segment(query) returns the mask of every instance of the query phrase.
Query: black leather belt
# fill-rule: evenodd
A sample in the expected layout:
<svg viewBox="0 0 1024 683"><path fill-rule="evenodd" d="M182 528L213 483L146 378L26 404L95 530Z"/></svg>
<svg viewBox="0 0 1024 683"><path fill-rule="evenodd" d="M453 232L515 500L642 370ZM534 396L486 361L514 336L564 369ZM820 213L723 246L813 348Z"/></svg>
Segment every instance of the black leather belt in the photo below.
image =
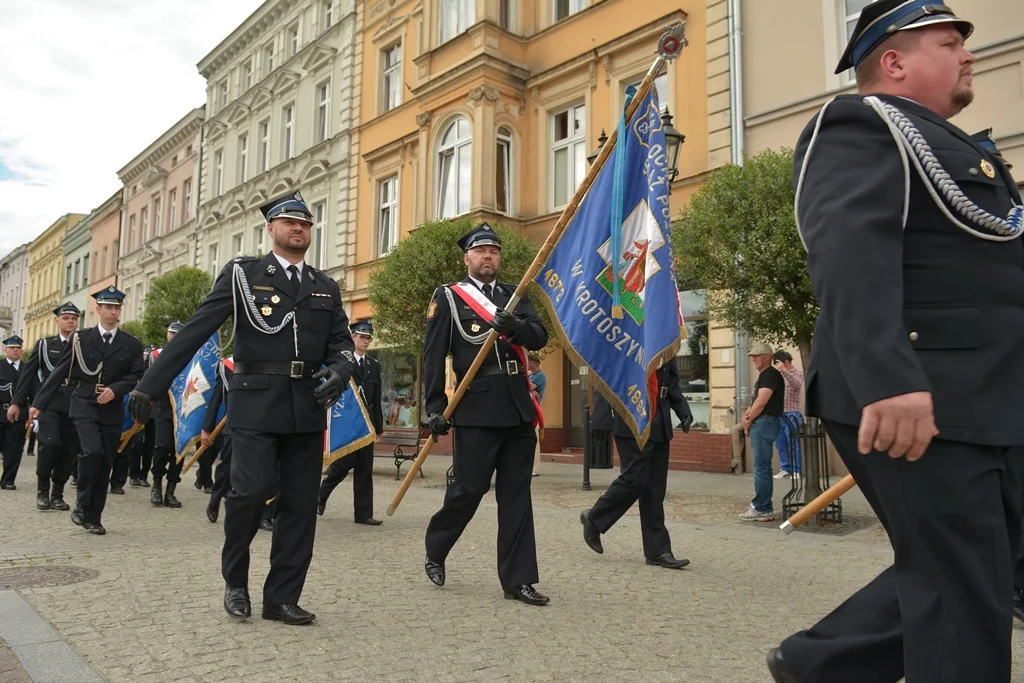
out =
<svg viewBox="0 0 1024 683"><path fill-rule="evenodd" d="M668 396L668 387L660 387L659 395L662 399Z"/></svg>
<svg viewBox="0 0 1024 683"><path fill-rule="evenodd" d="M97 394L101 393L107 387L100 383L95 383L78 380L66 380L66 385L71 387L87 389Z"/></svg>
<svg viewBox="0 0 1024 683"><path fill-rule="evenodd" d="M294 361L283 363L243 362L235 361L234 373L247 374L278 375L285 376L295 379L310 379L320 368L322 363L306 363L302 361Z"/></svg>
<svg viewBox="0 0 1024 683"><path fill-rule="evenodd" d="M496 375L508 375L513 376L522 374L523 370L521 363L514 360L510 360L501 365L490 365L482 366L476 373L475 378L479 378ZM458 381L461 382L467 371L456 371Z"/></svg>

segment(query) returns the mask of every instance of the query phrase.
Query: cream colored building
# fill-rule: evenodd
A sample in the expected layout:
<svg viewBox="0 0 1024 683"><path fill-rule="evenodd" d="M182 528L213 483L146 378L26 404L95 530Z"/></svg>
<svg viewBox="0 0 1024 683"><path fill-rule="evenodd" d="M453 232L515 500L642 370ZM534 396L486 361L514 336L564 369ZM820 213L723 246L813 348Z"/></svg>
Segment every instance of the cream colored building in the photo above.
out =
<svg viewBox="0 0 1024 683"><path fill-rule="evenodd" d="M61 247L64 254L64 269L63 292L60 298L61 303L70 302L85 312L88 308L87 304L90 270L91 242L91 236L88 224L90 215L68 230L66 235L62 242Z"/></svg>
<svg viewBox="0 0 1024 683"><path fill-rule="evenodd" d="M197 157L205 108L199 107L191 111L118 172L118 178L123 182L117 287L126 294L122 321L140 319L144 313L145 299L153 279L182 266L195 264L195 225L198 177Z"/></svg>
<svg viewBox="0 0 1024 683"><path fill-rule="evenodd" d="M198 265L215 275L229 259L239 255L260 255L268 251L266 224L258 207L287 192L299 190L314 214L313 241L306 260L343 283L347 228L351 211L348 172L353 102L358 102L353 57L357 29L354 0L267 0L197 65L207 84L207 105L198 229Z"/></svg>
<svg viewBox="0 0 1024 683"><path fill-rule="evenodd" d="M29 348L39 338L57 333L52 311L61 301L64 290L65 261L62 243L69 230L74 228L85 216L84 214L66 214L57 220L32 242L28 245L29 261L28 293L26 297L26 307L23 337L25 348Z"/></svg>
<svg viewBox="0 0 1024 683"><path fill-rule="evenodd" d="M0 332L4 338L14 334L24 337L24 321L29 265L28 245L24 244L14 249L0 260Z"/></svg>

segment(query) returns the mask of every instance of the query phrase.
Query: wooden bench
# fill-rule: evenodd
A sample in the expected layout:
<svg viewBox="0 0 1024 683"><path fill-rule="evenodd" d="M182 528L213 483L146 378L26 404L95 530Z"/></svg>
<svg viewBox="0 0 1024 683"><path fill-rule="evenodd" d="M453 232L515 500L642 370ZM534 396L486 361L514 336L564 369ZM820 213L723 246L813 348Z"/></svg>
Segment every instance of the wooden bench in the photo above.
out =
<svg viewBox="0 0 1024 683"><path fill-rule="evenodd" d="M381 435L379 444L394 446L392 454L380 454L374 453L374 458L393 458L396 466L396 480L401 480L401 467L404 462L415 460L422 445L423 438L421 430L415 429L402 429L386 431ZM424 476L421 468L420 477Z"/></svg>

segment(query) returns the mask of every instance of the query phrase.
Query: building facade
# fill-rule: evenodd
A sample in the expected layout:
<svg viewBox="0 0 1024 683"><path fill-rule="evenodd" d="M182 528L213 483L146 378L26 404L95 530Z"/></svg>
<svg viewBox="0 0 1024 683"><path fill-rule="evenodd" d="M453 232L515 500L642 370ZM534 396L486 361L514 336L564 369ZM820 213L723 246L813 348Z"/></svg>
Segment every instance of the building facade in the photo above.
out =
<svg viewBox="0 0 1024 683"><path fill-rule="evenodd" d="M119 258L116 268L117 286L126 294L122 321L139 320L144 312L146 295L153 279L179 267L195 265L195 225L198 176L197 160L205 109L201 106L191 111L117 173L124 186L121 195Z"/></svg>
<svg viewBox="0 0 1024 683"><path fill-rule="evenodd" d="M478 0L367 0L358 4L363 30L357 60L362 66L358 131L353 137L352 185L360 200L349 231L346 298L354 319L373 315L365 294L370 270L398 241L424 222L465 215L508 225L538 244L547 236L586 173L588 156L598 148L601 132L613 130L623 106L626 87L640 82L652 63L658 40L667 25L685 20L689 46L655 83L661 102L674 117L674 126L686 135L672 189L672 211L677 213L711 168L730 162L729 71L726 1L696 0L669 3L622 0L538 0L532 3ZM733 425L734 377L722 379L722 398L713 395L708 325L703 316L703 291L683 292L688 338L677 361L697 424L692 433L672 442L674 467L729 471L728 429ZM555 454L582 445L580 376L560 349L544 358L548 386L543 404L546 426L543 450ZM406 395L418 407L419 360L376 349L385 371L385 399ZM730 354L715 356L718 363L733 369L732 331L717 332ZM419 417L414 410L406 425L412 427Z"/></svg>
<svg viewBox="0 0 1024 683"><path fill-rule="evenodd" d="M87 311L91 250L91 235L88 224L91 214L75 225L69 228L61 244L61 249L64 255L64 267L63 290L60 298L61 302L72 302L82 311Z"/></svg>
<svg viewBox="0 0 1024 683"><path fill-rule="evenodd" d="M28 245L29 261L28 290L24 322L25 332L23 338L27 349L39 338L57 333L52 311L60 302L65 290L65 262L62 244L69 230L73 229L84 218L86 214L66 214L57 220L32 242Z"/></svg>
<svg viewBox="0 0 1024 683"><path fill-rule="evenodd" d="M269 251L266 223L259 210L262 203L297 189L313 212L312 244L306 261L342 282L348 241L345 231L350 223L349 149L354 106L359 89L354 64L357 18L353 0L268 0L199 63L199 71L207 81L208 91L198 229L198 264L215 276L229 259L241 255L261 255Z"/></svg>
<svg viewBox="0 0 1024 683"><path fill-rule="evenodd" d="M5 338L15 334L24 337L24 320L29 268L29 258L28 245L24 244L14 249L0 260L0 330Z"/></svg>
<svg viewBox="0 0 1024 683"><path fill-rule="evenodd" d="M121 200L122 190L118 190L89 214L84 221L89 230L89 241L92 253L89 259L89 280L85 298L85 305L80 323L82 327L91 327L100 323L96 315L96 308L93 304L93 294L112 285L117 286L117 255L121 226Z"/></svg>

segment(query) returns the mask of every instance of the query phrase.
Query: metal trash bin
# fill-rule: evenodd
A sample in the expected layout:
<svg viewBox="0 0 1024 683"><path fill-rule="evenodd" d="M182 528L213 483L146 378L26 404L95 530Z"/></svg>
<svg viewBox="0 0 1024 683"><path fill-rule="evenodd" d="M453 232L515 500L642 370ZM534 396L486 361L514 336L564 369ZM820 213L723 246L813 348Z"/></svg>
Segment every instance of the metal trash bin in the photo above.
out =
<svg viewBox="0 0 1024 683"><path fill-rule="evenodd" d="M797 428L796 421L791 418L782 417L791 424L790 453L800 452L801 463L800 475L790 478L791 488L783 497L782 506L783 517L788 519L821 492L827 490L832 484L827 454L826 433L823 425L818 418L808 418ZM816 517L815 523L830 526L841 524L843 520L842 498L838 498L822 510Z"/></svg>
<svg viewBox="0 0 1024 683"><path fill-rule="evenodd" d="M612 448L612 441L613 437L607 433L597 433L591 432L591 460L590 467L593 469L612 469L613 465Z"/></svg>

